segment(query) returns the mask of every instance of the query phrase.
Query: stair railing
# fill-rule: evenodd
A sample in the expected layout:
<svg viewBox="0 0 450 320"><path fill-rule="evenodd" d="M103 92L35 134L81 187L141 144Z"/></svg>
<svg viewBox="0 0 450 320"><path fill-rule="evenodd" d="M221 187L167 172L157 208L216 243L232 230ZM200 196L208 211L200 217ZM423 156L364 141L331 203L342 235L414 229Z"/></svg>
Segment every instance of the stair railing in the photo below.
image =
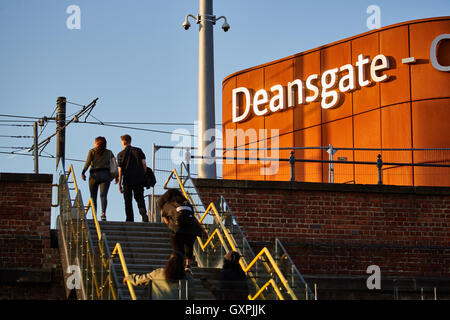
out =
<svg viewBox="0 0 450 320"><path fill-rule="evenodd" d="M123 271L126 280L127 286L131 296L132 300L137 300L135 292L133 286L129 280L128 281L129 274L125 259L120 243L116 243L111 255L111 261L117 253L118 257L119 256L120 261Z"/></svg>
<svg viewBox="0 0 450 320"><path fill-rule="evenodd" d="M164 185L164 189L168 189L169 182L174 178L177 182L177 186L194 207L197 218L201 223L208 215L212 216L214 222L211 226L204 225L209 231L210 236L204 244L199 236L198 239L199 246L204 252L208 244L212 245L212 238L216 236L218 237L224 251L228 252L232 250L240 253L241 257L239 262L243 270L248 273L250 279L255 286L256 292L253 296L250 294L248 299L253 300L259 297L265 299L264 292L270 285L274 290L277 298L281 300L285 298L278 287L277 280L281 282L282 286L290 298L294 300L298 299L287 280L273 258L269 250L265 247L250 261L246 260L246 256L242 253L233 236L224 225L223 221L228 217L225 215L221 217L214 203L211 203L200 217L200 209L196 207L200 205L195 203L191 194L186 190L185 185L188 180L193 185L189 187L196 189L189 176L182 182L175 168L173 169ZM262 279L262 286L258 283L257 279ZM257 262L262 262L262 266L257 267ZM242 234L242 236L248 246L248 243Z"/></svg>
<svg viewBox="0 0 450 320"><path fill-rule="evenodd" d="M289 255L280 240L276 237L274 245L274 253L277 264L289 280L290 283L296 293L297 296L301 296L303 292L305 295L305 300L314 300L315 298L313 293Z"/></svg>
<svg viewBox="0 0 450 320"><path fill-rule="evenodd" d="M245 258L232 235L223 224L221 220L222 220L218 212L214 203L210 203L210 204L201 218L200 216L199 222L202 222L205 217L211 212L218 224L220 228L215 229L219 235L221 230L224 233L226 240L232 251L238 252L241 256L241 258L239 262L244 272L249 273L258 261L263 261L266 270L270 273L273 271L280 279L286 290L293 300L297 300L295 295L288 282L275 262L269 250L265 247L260 251L256 257L254 257L248 264ZM249 296L249 300L254 300L271 284L277 296L280 300L285 300L272 276L265 284L261 287L255 283L253 284L260 289L254 296ZM219 238L227 253L229 251L228 247L222 237ZM205 247L202 243L201 237L197 239L201 247ZM251 273L250 279L254 278ZM266 258L269 262L264 262ZM213 233L210 238L214 236Z"/></svg>
<svg viewBox="0 0 450 320"><path fill-rule="evenodd" d="M89 299L101 299L114 293L108 290L104 290L101 283L107 271L101 268L102 264L102 257L94 249L92 238L89 232L85 217L85 212L80 193L77 186L75 177L73 174L73 168L70 168L66 178L65 174L60 176L59 190L58 194L60 207L60 214L58 218L59 233L59 244L62 257L63 266L67 270L75 270L75 275L64 274L66 278L66 283L70 289L76 289L78 299L88 300ZM74 183L76 194L73 203L71 198L69 184ZM67 181L72 173L73 181ZM75 281L71 283L69 281L74 278Z"/></svg>
<svg viewBox="0 0 450 320"><path fill-rule="evenodd" d="M277 237L269 249L277 265L288 280L297 297L305 297L305 300L314 299L314 295L286 250L279 239ZM244 253L248 253L249 257L254 257L254 254L232 212L224 197L221 195L219 205L219 212L225 225L235 237L237 243L241 243Z"/></svg>
<svg viewBox="0 0 450 320"><path fill-rule="evenodd" d="M77 291L77 295L79 299L121 299L121 295L118 293L119 284L112 259L118 254L125 277L129 275L120 243L117 242L110 256L107 252L110 252L105 234L101 232L92 198L88 201L88 206L84 208L81 195L77 184L73 166L71 165L66 175L60 175L59 191L58 193L60 208L60 214L58 218L60 245L60 250L62 254L63 267L67 270L67 267L75 264L79 270L79 281L80 285ZM98 242L98 250L94 250L93 240L88 227L86 219L89 209L92 213ZM127 280L129 292L132 299L136 301L136 296L133 288ZM71 198L69 184L74 184L75 198L73 204ZM68 181L71 176L72 181Z"/></svg>

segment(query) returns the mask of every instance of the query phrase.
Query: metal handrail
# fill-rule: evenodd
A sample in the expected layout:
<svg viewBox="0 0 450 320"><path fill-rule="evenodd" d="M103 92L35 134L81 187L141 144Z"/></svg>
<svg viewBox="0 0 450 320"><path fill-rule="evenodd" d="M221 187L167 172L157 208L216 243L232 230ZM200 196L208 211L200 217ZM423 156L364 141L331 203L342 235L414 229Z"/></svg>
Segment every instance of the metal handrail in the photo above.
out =
<svg viewBox="0 0 450 320"><path fill-rule="evenodd" d="M296 266L293 262L286 250L281 242L278 238L275 238L275 244L276 248L278 247L282 250L283 254L283 256L287 258L294 271L300 280L306 285L306 282ZM315 298L315 297L310 288L308 287L307 286L308 293L314 300Z"/></svg>
<svg viewBox="0 0 450 320"><path fill-rule="evenodd" d="M308 287L306 282L296 266L290 257L280 240L277 237L275 240L275 256L278 257L277 254L278 250L276 249L279 247L283 253L283 257L287 258L292 269L300 280L304 285L309 295L314 299L315 297L310 288ZM220 206L223 211L230 215L232 220L235 221L235 218L228 204L223 196L221 194L220 199ZM242 231L237 223L236 223L235 227L237 227L238 232L241 236L245 242L248 248L247 249L251 251L252 256L255 257L255 256ZM223 220L226 218L224 217L221 219ZM308 299L308 295L307 297L306 299Z"/></svg>
<svg viewBox="0 0 450 320"><path fill-rule="evenodd" d="M129 279L129 274L125 259L120 243L117 242L115 246L111 255L111 260L113 259L115 254L118 254L122 267L127 284L132 300L137 300L135 294L134 289Z"/></svg>
<svg viewBox="0 0 450 320"><path fill-rule="evenodd" d="M94 280L94 284L97 295L97 297L101 297L101 292L100 287L97 280L94 265L93 250L92 239L90 238L88 233L86 233L88 245L86 249L87 251L88 262L92 272L92 276ZM64 176L66 186L68 182L69 175L72 174L73 181L75 188L76 193L75 202L79 195L78 191L79 192L74 172L72 165L68 170L67 176ZM75 243L80 242L79 233L75 232L73 223L71 221L71 230ZM86 288L81 281L82 296L85 300L87 297ZM70 198L70 194L68 194L70 208L72 208L71 200ZM61 236L64 242L66 241L64 235ZM87 230L86 225L84 225L84 230ZM67 193L70 188L67 187ZM62 184L61 180L59 184ZM61 225L61 220L60 223Z"/></svg>
<svg viewBox="0 0 450 320"><path fill-rule="evenodd" d="M98 245L102 259L103 266L106 268L110 266L112 266L112 257L107 257L107 259L105 259L105 253L101 244L103 240L104 242L105 237L103 233L101 231L100 226L98 222L96 211L92 198L90 198L88 204L88 205L85 210L85 216L87 216L89 209L91 209L96 230L97 235ZM112 290L113 298L114 300L118 300L114 290ZM110 279L106 279L104 284L102 284L102 288L109 280ZM107 242L105 240L105 246L107 246ZM106 253L108 250L108 248L106 248ZM110 274L108 277L111 278ZM115 271L114 274L115 276Z"/></svg>
<svg viewBox="0 0 450 320"><path fill-rule="evenodd" d="M210 203L208 207L201 217L197 220L201 223L210 212L216 217L220 230L216 229L204 244L200 237L197 238L201 248L204 249L214 236L217 234L222 245L227 253L230 250L226 244L225 238L232 250L240 253L241 257L239 262L244 272L248 272L264 254L267 258L271 267L279 278L288 293L292 299L297 300L297 297L279 268L278 267L268 249L265 246L248 265L238 247L234 238L225 227L214 203ZM267 283L263 285L253 297L250 294L248 299L253 300L255 299L271 284L280 300L284 300L284 298L271 275L271 279ZM192 198L186 191L176 170L174 168L166 181L163 188L167 190L167 186L172 177L175 176L181 190L185 197L192 203ZM224 233L225 237L221 236L220 231Z"/></svg>
<svg viewBox="0 0 450 320"><path fill-rule="evenodd" d="M105 253L103 250L101 243L104 238L98 221L96 212L92 197L90 198L87 206L84 211L86 217L90 209L92 212L93 218L96 230L98 240L98 244L102 259L102 263L104 267L112 266L112 260L115 254L118 254L125 277L127 278L129 274L126 263L120 243L117 242L112 252L110 258L107 254L105 260ZM78 195L79 192L78 185L76 181L75 173L72 165L70 165L69 169L66 176L66 180L71 174L74 184L75 190ZM136 300L136 296L133 287L127 279L128 288L131 296L133 300ZM95 277L95 271L94 273L94 281L97 291L97 296L101 295L98 288L99 288L98 282ZM114 290L112 290L113 298L115 301L118 297L116 295ZM90 254L89 258L91 262L91 266L93 267L93 261L92 254ZM105 283L101 287L103 288L108 281L110 286L111 284L107 279ZM116 273L113 267L113 271L114 277ZM89 244L92 246L92 243Z"/></svg>

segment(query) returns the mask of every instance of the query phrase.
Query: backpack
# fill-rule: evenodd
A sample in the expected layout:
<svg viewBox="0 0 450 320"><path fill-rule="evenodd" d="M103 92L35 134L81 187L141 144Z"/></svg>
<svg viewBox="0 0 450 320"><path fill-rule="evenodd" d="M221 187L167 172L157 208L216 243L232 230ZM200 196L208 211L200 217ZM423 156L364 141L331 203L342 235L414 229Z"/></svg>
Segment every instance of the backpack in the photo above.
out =
<svg viewBox="0 0 450 320"><path fill-rule="evenodd" d="M177 206L176 210L172 217L172 230L176 233L181 233L198 234L198 227L195 220L194 211L191 205L187 204Z"/></svg>

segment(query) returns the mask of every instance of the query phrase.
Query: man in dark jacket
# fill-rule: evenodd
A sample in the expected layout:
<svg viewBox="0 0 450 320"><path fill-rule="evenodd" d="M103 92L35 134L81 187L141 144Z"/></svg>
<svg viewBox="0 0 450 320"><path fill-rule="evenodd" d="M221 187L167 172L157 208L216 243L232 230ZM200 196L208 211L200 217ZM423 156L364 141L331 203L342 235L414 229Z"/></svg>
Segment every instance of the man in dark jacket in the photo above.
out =
<svg viewBox="0 0 450 320"><path fill-rule="evenodd" d="M132 201L133 196L137 203L143 222L148 222L147 212L144 197L144 177L147 167L145 157L145 155L141 149L136 147L131 146L131 136L127 135L121 136L121 142L124 149L118 154L119 180L119 190L124 196L126 217L126 221L132 222L134 221L134 217Z"/></svg>

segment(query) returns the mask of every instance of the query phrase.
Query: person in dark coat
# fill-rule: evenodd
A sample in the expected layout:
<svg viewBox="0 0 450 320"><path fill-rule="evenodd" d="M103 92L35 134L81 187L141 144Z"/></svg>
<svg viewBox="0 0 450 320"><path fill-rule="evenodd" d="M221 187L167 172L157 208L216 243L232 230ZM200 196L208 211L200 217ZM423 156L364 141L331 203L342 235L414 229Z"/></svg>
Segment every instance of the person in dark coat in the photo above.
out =
<svg viewBox="0 0 450 320"><path fill-rule="evenodd" d="M144 197L144 176L147 169L145 153L138 147L131 146L131 136L127 135L120 136L123 149L118 155L118 170L119 176L118 180L120 193L124 196L126 219L129 223L134 221L134 216L132 200L133 196L136 201L143 222L149 222Z"/></svg>
<svg viewBox="0 0 450 320"><path fill-rule="evenodd" d="M220 285L219 289L212 286L207 279L202 279L203 286L212 292L216 299L221 300L248 300L249 291L247 281L247 277L245 273L242 269L239 263L240 257L240 253L233 251L229 251L224 257L223 266L220 278Z"/></svg>
<svg viewBox="0 0 450 320"><path fill-rule="evenodd" d="M172 249L176 252L180 252L186 256L186 270L190 272L193 260L193 246L198 235L201 236L207 237L207 233L195 217L193 208L184 195L177 189L169 189L166 193L161 196L158 201L158 206L161 213L162 219L167 225L170 231L170 238ZM183 215L188 218L189 222L181 225L178 221L179 215Z"/></svg>

